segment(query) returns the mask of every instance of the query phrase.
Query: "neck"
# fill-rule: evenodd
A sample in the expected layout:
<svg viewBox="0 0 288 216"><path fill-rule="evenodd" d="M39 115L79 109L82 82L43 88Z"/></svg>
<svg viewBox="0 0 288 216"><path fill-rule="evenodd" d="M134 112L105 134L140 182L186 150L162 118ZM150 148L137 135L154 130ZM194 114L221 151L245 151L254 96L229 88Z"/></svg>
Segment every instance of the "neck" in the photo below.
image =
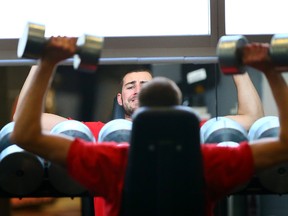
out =
<svg viewBox="0 0 288 216"><path fill-rule="evenodd" d="M131 121L132 121L131 115L129 115L125 114L125 119Z"/></svg>

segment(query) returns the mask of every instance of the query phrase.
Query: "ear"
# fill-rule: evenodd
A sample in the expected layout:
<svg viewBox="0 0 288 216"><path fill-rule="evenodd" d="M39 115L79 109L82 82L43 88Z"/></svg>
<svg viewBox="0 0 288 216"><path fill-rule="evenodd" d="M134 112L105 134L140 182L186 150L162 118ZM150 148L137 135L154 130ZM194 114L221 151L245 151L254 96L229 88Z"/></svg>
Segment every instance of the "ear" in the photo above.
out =
<svg viewBox="0 0 288 216"><path fill-rule="evenodd" d="M122 106L123 105L122 101L122 97L121 93L117 93L117 101L120 106Z"/></svg>

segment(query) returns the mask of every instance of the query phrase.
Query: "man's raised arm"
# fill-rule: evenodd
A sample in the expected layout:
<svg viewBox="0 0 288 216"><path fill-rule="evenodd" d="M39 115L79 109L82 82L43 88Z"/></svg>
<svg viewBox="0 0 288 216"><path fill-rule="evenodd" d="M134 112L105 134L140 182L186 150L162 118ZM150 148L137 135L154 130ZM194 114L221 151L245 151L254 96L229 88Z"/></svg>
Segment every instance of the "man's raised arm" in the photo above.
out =
<svg viewBox="0 0 288 216"><path fill-rule="evenodd" d="M14 115L13 116L13 120L15 120L19 114L19 110L21 109L22 101L23 103L23 98L31 84L31 83L34 78L36 72L37 74L37 65L33 65L35 66L32 66L30 71L21 90L17 103ZM68 119L65 118L54 114L47 113L43 113L41 117L42 129L48 131L49 131L57 124Z"/></svg>
<svg viewBox="0 0 288 216"><path fill-rule="evenodd" d="M42 116L46 99L45 98L47 91L50 87L57 64L61 61L72 56L75 52L75 39L63 37L52 37L45 49L42 56L39 61L38 66L33 72L29 78L29 82L25 85L25 89L18 103L17 111L14 118L15 122L14 130L11 135L11 141L15 143L26 150L55 162L65 165L66 157L71 139L64 137L47 135L41 131L43 131L41 121Z"/></svg>
<svg viewBox="0 0 288 216"><path fill-rule="evenodd" d="M252 44L245 48L244 53L244 57L243 62L263 72L267 79L273 94L277 107L279 116L280 126L280 133L279 138L271 138L261 139L257 141L251 143L251 147L254 159L254 162L256 171L286 162L288 161L288 111L288 87L286 82L281 73L281 72L288 71L288 66L285 70L283 67L279 68L272 63L269 57L269 46L261 44Z"/></svg>
<svg viewBox="0 0 288 216"><path fill-rule="evenodd" d="M240 124L248 131L254 122L258 119L264 116L264 113L261 100L257 91L253 83L250 78L248 73L243 73L245 74L235 75L233 76L233 80L235 84L237 90L238 106L238 110L236 115L233 115L225 116L232 119L236 121Z"/></svg>

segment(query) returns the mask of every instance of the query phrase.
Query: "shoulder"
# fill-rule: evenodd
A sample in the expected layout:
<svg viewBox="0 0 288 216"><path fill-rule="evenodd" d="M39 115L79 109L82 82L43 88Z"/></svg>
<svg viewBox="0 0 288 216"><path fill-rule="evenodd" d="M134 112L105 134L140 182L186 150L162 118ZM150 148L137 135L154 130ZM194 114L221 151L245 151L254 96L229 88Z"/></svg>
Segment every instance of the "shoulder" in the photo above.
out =
<svg viewBox="0 0 288 216"><path fill-rule="evenodd" d="M68 173L81 183L87 187L90 191L96 194L106 194L111 189L111 185L118 185L119 182L124 176L128 155L128 149L129 145L126 143L122 143L118 144L113 142L105 143L97 143L87 142L83 140L76 138L71 145L68 155L67 159L68 169ZM115 177L115 173L120 173L120 174Z"/></svg>
<svg viewBox="0 0 288 216"><path fill-rule="evenodd" d="M201 147L204 162L207 162L209 165L211 160L215 161L216 160L221 161L224 163L229 162L227 161L232 161L236 162L237 161L241 162L244 160L248 163L252 165L253 163L253 157L252 152L250 146L247 141L241 143L237 146L232 147L230 146L220 146L216 144L202 144Z"/></svg>
<svg viewBox="0 0 288 216"><path fill-rule="evenodd" d="M84 140L77 138L73 141L73 142L70 147L68 156L69 156L68 160L75 160L77 157L81 161L82 158L91 158L89 159L95 161L102 158L104 157L102 156L113 158L118 158L124 156L122 155L127 156L129 145L128 143L105 142L101 143L88 142Z"/></svg>
<svg viewBox="0 0 288 216"><path fill-rule="evenodd" d="M214 193L220 195L226 194L234 188L245 183L250 180L253 175L254 171L254 165L252 153L251 148L246 140L236 147L218 146L215 144L202 144L201 147L203 159L204 173L207 184Z"/></svg>

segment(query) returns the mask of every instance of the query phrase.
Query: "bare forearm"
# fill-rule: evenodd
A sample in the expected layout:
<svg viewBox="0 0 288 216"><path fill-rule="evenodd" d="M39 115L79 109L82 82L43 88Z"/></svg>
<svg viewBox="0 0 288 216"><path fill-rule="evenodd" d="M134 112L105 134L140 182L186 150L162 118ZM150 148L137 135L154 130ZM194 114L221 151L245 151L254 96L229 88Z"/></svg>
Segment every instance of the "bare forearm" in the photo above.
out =
<svg viewBox="0 0 288 216"><path fill-rule="evenodd" d="M256 89L255 89L254 85L249 76L248 73L244 73L246 74L232 76L237 90L238 104L238 108L237 115L233 116L228 116L231 118L235 120L241 124L246 130L250 130L249 129L254 122L258 119L264 116L264 113L261 100Z"/></svg>
<svg viewBox="0 0 288 216"><path fill-rule="evenodd" d="M19 104L22 104L24 95L25 95L28 89L32 79L33 79L33 77L37 69L37 66L35 65L33 66L32 66L28 75L23 86L22 87L22 88L17 101L17 105L13 116L13 120L15 120L19 114L18 115L19 111Z"/></svg>
<svg viewBox="0 0 288 216"><path fill-rule="evenodd" d="M251 144L254 160L256 170L259 171L264 168L266 168L277 165L277 164L287 162L288 158L288 120L287 122L288 114L288 99L287 101L288 95L288 90L287 85L281 74L275 71L265 72L265 74L272 91L278 109L280 125L280 136L276 138L272 138L257 140L252 143Z"/></svg>
<svg viewBox="0 0 288 216"><path fill-rule="evenodd" d="M71 143L72 139L67 137L58 136L54 136L50 134L46 134L42 131L41 118L43 112L46 99L46 95L47 91L50 87L57 64L61 61L72 56L75 52L76 46L76 42L75 38L61 37L51 37L42 54L37 68L29 78L29 82L25 83L24 90L21 96L17 109L17 114L15 114L15 122L14 129L10 136L11 141L15 143L26 150L52 161L65 165L67 153Z"/></svg>
<svg viewBox="0 0 288 216"><path fill-rule="evenodd" d="M287 113L288 107L288 89L287 84L281 73L274 71L270 71L272 72L265 73L273 95L277 106L278 107L278 111L280 124L280 136L283 141L284 139L284 144L285 142L288 147L288 111Z"/></svg>
<svg viewBox="0 0 288 216"><path fill-rule="evenodd" d="M34 78L35 73L37 73L38 67L38 66L34 65L36 66L31 67L31 69L27 77L19 95L15 112L13 116L13 120L15 121L18 116L22 105L25 100L24 99L24 95L26 95L28 90L28 88L30 88L31 83ZM41 118L41 122L42 130L50 131L55 125L63 121L68 120L65 118L54 114L46 113L42 113Z"/></svg>
<svg viewBox="0 0 288 216"><path fill-rule="evenodd" d="M20 99L18 102L17 110L14 119L17 123L15 125L14 131L17 136L22 138L16 141L22 143L30 142L36 136L40 134L42 129L41 126L41 117L44 107L45 95L47 90L50 86L51 81L52 77L52 73L54 73L54 69L55 65L45 64L45 62L39 65L33 72L29 78L29 85L23 87L26 88L21 95ZM25 133L22 131L25 130Z"/></svg>

